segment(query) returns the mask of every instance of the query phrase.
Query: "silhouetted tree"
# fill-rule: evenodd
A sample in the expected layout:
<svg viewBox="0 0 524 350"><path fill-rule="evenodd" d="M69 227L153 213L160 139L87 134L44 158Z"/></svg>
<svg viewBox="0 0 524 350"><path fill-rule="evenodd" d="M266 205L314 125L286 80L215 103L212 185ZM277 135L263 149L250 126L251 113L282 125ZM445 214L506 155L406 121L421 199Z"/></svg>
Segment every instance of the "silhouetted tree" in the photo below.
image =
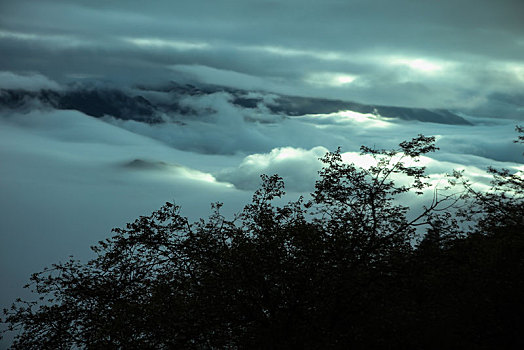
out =
<svg viewBox="0 0 524 350"><path fill-rule="evenodd" d="M284 185L280 176L262 176L262 185L242 212L229 221L220 212L221 203L213 204L211 217L191 223L181 215L178 206L168 203L150 215L141 217L123 228L114 229L114 235L92 247L97 256L85 264L73 259L32 275L29 287L41 298L36 301L18 301L4 314L10 330L19 330L12 345L13 349L130 348L168 349L173 348L204 349L227 348L355 348L436 348L460 346L467 348L517 347L522 345L520 320L523 315L521 296L523 291L522 175L493 170L494 182L492 190L485 193L476 192L467 181L462 181L470 199L469 206L462 206L461 215L475 224L470 232L463 232L453 206L464 196L434 190L432 200L425 206L414 211L401 203L405 196L422 194L430 186L423 167L417 163L420 156L436 150L433 138L420 135L410 141L402 142L396 150L377 150L362 146L361 153L375 160L367 169L343 162L340 150L326 154L321 160L325 163L310 202L300 198L283 206L275 206L272 201L284 195ZM418 246L413 246L413 239L425 226L427 234Z"/></svg>

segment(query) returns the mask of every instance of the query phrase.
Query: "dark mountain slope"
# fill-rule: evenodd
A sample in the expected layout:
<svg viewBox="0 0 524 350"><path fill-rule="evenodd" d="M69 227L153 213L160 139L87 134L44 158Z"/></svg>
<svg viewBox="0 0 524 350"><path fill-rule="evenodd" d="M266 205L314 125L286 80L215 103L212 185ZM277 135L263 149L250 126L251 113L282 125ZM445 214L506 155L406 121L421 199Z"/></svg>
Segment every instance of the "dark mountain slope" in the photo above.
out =
<svg viewBox="0 0 524 350"><path fill-rule="evenodd" d="M261 92L253 92L217 86L204 85L200 86L172 83L160 88L150 88L141 87L133 93L115 88L76 87L60 91L44 90L38 91L12 90L0 90L0 108L15 109L31 108L31 101L36 101L44 105L59 109L77 110L93 117L111 116L122 120L134 120L150 123L158 123L162 122L161 114L198 115L198 112L178 102L182 99L189 96L202 96L222 92L232 95L231 104L250 110L264 104L272 113L290 116L298 116L308 114L321 114L334 113L344 110L349 110L361 113L371 113L386 117L446 124L466 125L470 124L467 120L447 110L433 110L427 109L369 105L346 101L270 94ZM160 92L169 95L169 103L142 96L141 93L147 96L152 92Z"/></svg>

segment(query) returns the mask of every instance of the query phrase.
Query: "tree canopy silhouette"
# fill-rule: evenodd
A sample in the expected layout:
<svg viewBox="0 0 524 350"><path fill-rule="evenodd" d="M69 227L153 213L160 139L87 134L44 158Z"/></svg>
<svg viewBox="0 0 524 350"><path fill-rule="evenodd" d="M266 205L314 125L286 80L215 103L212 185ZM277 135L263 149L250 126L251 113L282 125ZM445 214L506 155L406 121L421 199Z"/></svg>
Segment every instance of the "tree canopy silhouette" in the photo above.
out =
<svg viewBox="0 0 524 350"><path fill-rule="evenodd" d="M481 193L457 172L453 181L465 191L433 190L432 200L421 208L410 208L401 202L408 195L422 195L430 186L424 167L419 165L420 156L437 150L434 138L420 135L392 150L378 150L363 146L360 151L375 160L367 169L343 162L340 150L326 154L321 160L324 164L310 200L299 199L282 206L273 205L273 200L284 195L284 183L280 177L263 175L261 188L254 193L252 201L232 220L220 214L221 203L215 203L210 218L191 223L181 215L178 205L168 203L150 215L141 217L123 228L114 229L114 235L92 247L97 256L86 263L71 259L34 274L28 286L40 297L35 301L18 300L4 315L10 330L19 330L11 347L18 349L120 348L124 349L309 348L422 348L426 349L461 346L468 348L518 348L524 345L522 338L524 255L524 181L521 173L490 169L494 177L492 190ZM419 245L412 244L420 230L427 232Z"/></svg>

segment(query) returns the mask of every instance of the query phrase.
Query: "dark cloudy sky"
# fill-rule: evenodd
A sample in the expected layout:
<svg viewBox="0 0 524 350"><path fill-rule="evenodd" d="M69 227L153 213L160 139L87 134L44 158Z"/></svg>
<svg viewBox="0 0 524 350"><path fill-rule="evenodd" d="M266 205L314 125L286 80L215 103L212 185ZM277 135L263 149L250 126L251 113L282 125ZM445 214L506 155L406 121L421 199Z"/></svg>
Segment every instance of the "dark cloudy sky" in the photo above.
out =
<svg viewBox="0 0 524 350"><path fill-rule="evenodd" d="M524 1L520 0L371 0L329 0L319 1L297 0L264 1L228 0L211 1L197 0L188 1L38 0L1 0L0 8L0 70L18 73L39 73L59 82L91 78L130 83L188 79L299 95L320 96L391 105L455 108L468 108L487 115L521 118L524 96Z"/></svg>

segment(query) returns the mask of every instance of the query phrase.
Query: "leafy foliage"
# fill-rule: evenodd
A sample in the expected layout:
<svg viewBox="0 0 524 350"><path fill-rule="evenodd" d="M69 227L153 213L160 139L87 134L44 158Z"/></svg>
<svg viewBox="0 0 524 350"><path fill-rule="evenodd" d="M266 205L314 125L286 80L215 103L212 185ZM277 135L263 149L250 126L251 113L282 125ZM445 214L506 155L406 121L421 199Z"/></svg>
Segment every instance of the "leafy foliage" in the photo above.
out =
<svg viewBox="0 0 524 350"><path fill-rule="evenodd" d="M73 259L32 275L29 287L41 298L37 301L17 301L10 310L4 311L10 330L21 330L12 345L13 349L130 348L168 349L173 348L203 349L224 348L437 348L461 346L468 348L517 348L523 345L520 322L524 312L521 296L524 289L523 174L512 174L505 170L491 170L494 180L492 190L480 193L458 175L466 195L446 195L436 190L429 205L414 211L401 204L406 195L420 195L430 186L423 167L418 165L419 156L435 151L434 138L421 135L401 144L397 150L377 150L362 146L361 152L372 157L375 162L367 169L343 162L340 150L324 155L324 165L310 202L302 198L283 206L274 206L272 201L285 194L283 180L278 176L262 176L262 185L242 212L230 221L220 213L221 203L212 204L213 214L207 219L191 223L181 215L179 206L168 203L150 215L141 217L123 228L114 229L114 236L91 248L98 256L85 264ZM458 224L460 217L474 223L469 235L464 235ZM412 243L417 230L425 227L427 234L416 248ZM455 204L464 199L470 204L457 212Z"/></svg>

